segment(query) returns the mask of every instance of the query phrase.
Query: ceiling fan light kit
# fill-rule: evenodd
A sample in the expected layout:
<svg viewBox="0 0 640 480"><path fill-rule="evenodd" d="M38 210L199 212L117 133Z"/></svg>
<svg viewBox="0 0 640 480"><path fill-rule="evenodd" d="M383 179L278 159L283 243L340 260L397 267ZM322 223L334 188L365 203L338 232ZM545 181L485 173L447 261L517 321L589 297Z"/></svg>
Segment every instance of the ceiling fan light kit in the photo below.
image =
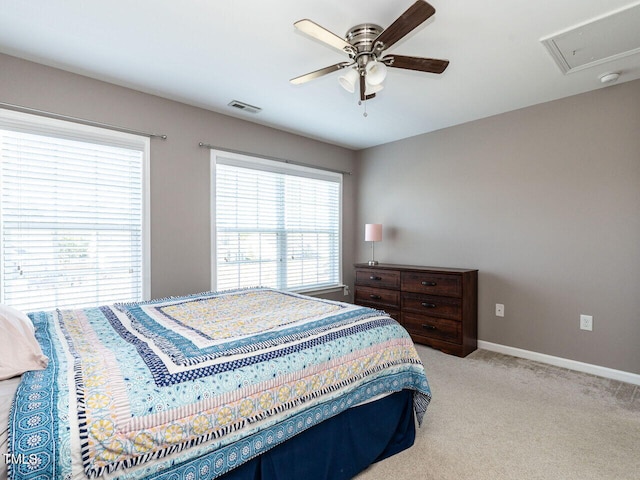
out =
<svg viewBox="0 0 640 480"><path fill-rule="evenodd" d="M373 59L368 61L365 67L365 72L366 82L370 85L379 85L383 82L386 77L387 73L387 68L385 64L376 60L377 59Z"/></svg>
<svg viewBox="0 0 640 480"><path fill-rule="evenodd" d="M368 96L373 95L381 91L384 87L382 84L375 85L371 85L367 83L366 85L365 92L365 96Z"/></svg>
<svg viewBox="0 0 640 480"><path fill-rule="evenodd" d="M304 33L349 56L350 61L340 63L291 79L291 84L301 84L330 73L347 68L347 72L340 76L338 80L341 86L350 93L354 93L359 82L360 101L368 100L375 97L376 93L382 90L388 67L420 71L441 74L447 67L450 61L436 59L395 55L383 55L383 53L429 18L435 13L435 8L423 0L418 0L386 29L374 24L360 24L350 29L344 39L308 19L304 19L294 23L295 27Z"/></svg>
<svg viewBox="0 0 640 480"><path fill-rule="evenodd" d="M340 84L344 89L350 93L354 93L356 85L359 79L359 73L354 69L350 69L343 75L338 78Z"/></svg>

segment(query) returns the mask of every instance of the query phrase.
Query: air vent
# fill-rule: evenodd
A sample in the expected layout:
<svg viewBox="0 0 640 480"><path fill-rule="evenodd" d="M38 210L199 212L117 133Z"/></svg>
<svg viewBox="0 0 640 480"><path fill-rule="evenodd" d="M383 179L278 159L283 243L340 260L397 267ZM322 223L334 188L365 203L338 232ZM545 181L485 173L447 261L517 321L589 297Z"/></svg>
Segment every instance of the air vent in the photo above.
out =
<svg viewBox="0 0 640 480"><path fill-rule="evenodd" d="M639 33L640 19L640 4L632 7L617 11L541 40L560 68L565 74L632 55L640 55L640 37Z"/></svg>
<svg viewBox="0 0 640 480"><path fill-rule="evenodd" d="M262 109L258 107L247 104L236 100L232 100L228 105L228 106L251 113L255 114L260 112Z"/></svg>

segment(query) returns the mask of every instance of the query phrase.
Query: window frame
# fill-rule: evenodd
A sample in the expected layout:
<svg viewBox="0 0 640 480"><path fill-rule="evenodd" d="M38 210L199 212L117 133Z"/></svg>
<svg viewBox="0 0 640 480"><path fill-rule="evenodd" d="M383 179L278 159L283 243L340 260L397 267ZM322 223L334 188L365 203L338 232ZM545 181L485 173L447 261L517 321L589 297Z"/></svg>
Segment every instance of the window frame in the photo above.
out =
<svg viewBox="0 0 640 480"><path fill-rule="evenodd" d="M210 252L211 276L211 291L217 291L217 206L216 183L216 168L219 163L252 169L317 179L332 181L338 184L338 241L337 268L338 274L337 283L323 287L304 287L288 290L296 293L309 294L324 294L343 291L345 287L343 280L343 186L344 182L343 173L299 164L271 158L266 158L254 155L215 149L211 149L210 158L210 187L211 191L210 200L211 239Z"/></svg>
<svg viewBox="0 0 640 480"><path fill-rule="evenodd" d="M111 129L7 109L0 108L0 130L10 130L19 132L60 138L64 139L124 148L136 149L142 151L141 180L142 195L141 254L141 282L142 300L150 299L151 287L150 244L150 140L148 136L133 134ZM0 302L4 303L5 295L2 275L0 275ZM5 271L5 258L0 254L0 274ZM3 180L0 167L0 182ZM0 235L3 229L0 223ZM57 304L50 307L56 308ZM0 198L0 210L2 206Z"/></svg>

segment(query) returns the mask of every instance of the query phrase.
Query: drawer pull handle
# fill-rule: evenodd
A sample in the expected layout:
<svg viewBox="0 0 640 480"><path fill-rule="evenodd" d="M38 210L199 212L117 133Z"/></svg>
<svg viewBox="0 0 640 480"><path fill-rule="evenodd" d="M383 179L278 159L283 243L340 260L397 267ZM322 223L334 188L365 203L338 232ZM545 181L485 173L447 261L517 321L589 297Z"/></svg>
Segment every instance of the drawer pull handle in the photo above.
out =
<svg viewBox="0 0 640 480"><path fill-rule="evenodd" d="M370 280L378 281L382 280L382 278L378 276L370 276Z"/></svg>
<svg viewBox="0 0 640 480"><path fill-rule="evenodd" d="M423 281L420 283L424 286L435 286L438 284L435 282L431 282Z"/></svg>
<svg viewBox="0 0 640 480"><path fill-rule="evenodd" d="M370 297L371 299L380 300L382 297L379 295L371 294Z"/></svg>
<svg viewBox="0 0 640 480"><path fill-rule="evenodd" d="M424 301L421 305L426 308L435 308L437 307L436 304L430 303L425 303Z"/></svg>
<svg viewBox="0 0 640 480"><path fill-rule="evenodd" d="M424 324L422 324L422 326L424 329L431 330L437 330L437 327L432 325Z"/></svg>

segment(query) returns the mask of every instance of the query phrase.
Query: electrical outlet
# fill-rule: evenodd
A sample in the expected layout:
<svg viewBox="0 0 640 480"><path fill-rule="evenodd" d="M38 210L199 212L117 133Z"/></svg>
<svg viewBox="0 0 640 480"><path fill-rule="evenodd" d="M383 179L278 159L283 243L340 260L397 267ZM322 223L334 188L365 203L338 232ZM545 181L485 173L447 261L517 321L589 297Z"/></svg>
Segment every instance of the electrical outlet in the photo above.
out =
<svg viewBox="0 0 640 480"><path fill-rule="evenodd" d="M496 304L495 309L495 315L499 317L504 317L504 310L505 308L503 304Z"/></svg>
<svg viewBox="0 0 640 480"><path fill-rule="evenodd" d="M345 297L346 296L350 295L350 291L349 286L345 285L343 289L343 293Z"/></svg>
<svg viewBox="0 0 640 480"><path fill-rule="evenodd" d="M593 329L593 317L590 315L585 315L581 314L580 317L580 329L583 330L592 331Z"/></svg>

